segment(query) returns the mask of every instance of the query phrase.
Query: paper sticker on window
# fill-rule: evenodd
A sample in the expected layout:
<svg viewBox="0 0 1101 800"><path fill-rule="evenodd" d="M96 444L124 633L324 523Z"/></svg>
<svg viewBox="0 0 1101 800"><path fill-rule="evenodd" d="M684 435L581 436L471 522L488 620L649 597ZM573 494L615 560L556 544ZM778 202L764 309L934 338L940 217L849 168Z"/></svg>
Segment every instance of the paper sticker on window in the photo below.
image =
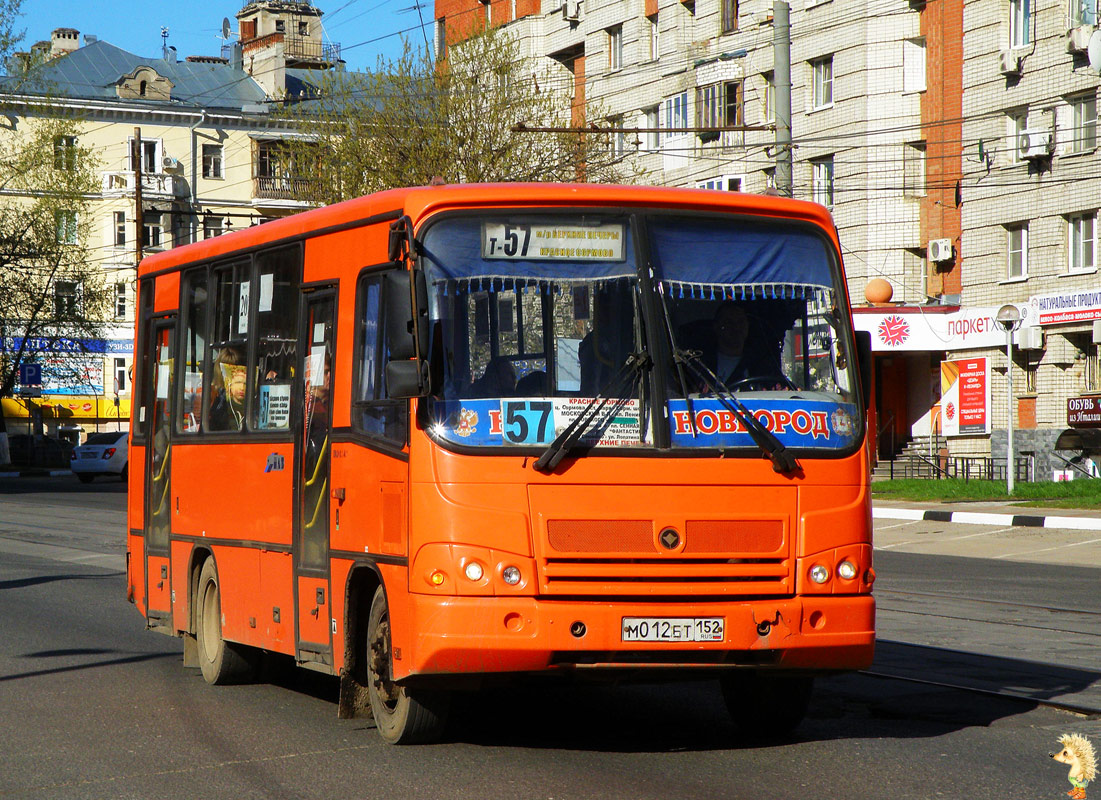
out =
<svg viewBox="0 0 1101 800"><path fill-rule="evenodd" d="M240 334L248 334L248 328L249 305L250 295L250 284L246 281L240 284L239 291L239 299L237 321L237 332Z"/></svg>
<svg viewBox="0 0 1101 800"><path fill-rule="evenodd" d="M168 364L162 362L158 364L157 375L157 379L156 396L158 400L167 400L169 396L169 381L170 373Z"/></svg>
<svg viewBox="0 0 1101 800"><path fill-rule="evenodd" d="M259 428L264 429L288 429L289 423L291 396L291 384L273 384L260 386L259 409Z"/></svg>
<svg viewBox="0 0 1101 800"><path fill-rule="evenodd" d="M272 308L274 280L274 274L261 274L260 279L259 312L270 312Z"/></svg>
<svg viewBox="0 0 1101 800"><path fill-rule="evenodd" d="M324 373L325 346L312 346L307 365L307 375L308 385L312 387L319 387L324 385Z"/></svg>

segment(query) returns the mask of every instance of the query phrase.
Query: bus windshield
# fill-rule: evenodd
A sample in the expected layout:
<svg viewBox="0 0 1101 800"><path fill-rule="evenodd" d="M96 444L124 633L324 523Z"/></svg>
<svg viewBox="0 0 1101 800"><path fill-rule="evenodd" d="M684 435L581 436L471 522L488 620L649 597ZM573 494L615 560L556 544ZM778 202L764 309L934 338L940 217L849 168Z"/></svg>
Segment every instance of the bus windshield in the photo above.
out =
<svg viewBox="0 0 1101 800"><path fill-rule="evenodd" d="M758 218L664 214L565 213L561 214L488 213L443 218L424 231L421 250L430 296L432 394L428 404L433 434L446 444L503 448L544 446L578 422L578 444L590 448L757 448L730 400L755 416L788 447L847 451L860 436L853 361L848 351L848 313L842 304L839 266L826 238L810 226ZM657 293L654 302L646 302L645 291Z"/></svg>

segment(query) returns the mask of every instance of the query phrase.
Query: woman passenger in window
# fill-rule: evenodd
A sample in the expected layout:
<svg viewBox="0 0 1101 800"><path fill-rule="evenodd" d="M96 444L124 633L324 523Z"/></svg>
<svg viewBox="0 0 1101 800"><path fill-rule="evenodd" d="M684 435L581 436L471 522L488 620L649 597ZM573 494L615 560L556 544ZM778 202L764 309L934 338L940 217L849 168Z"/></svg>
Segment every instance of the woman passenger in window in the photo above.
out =
<svg viewBox="0 0 1101 800"><path fill-rule="evenodd" d="M210 430L242 430L247 386L247 368L244 357L239 348L231 346L223 347L214 362L211 382L212 400L210 411Z"/></svg>

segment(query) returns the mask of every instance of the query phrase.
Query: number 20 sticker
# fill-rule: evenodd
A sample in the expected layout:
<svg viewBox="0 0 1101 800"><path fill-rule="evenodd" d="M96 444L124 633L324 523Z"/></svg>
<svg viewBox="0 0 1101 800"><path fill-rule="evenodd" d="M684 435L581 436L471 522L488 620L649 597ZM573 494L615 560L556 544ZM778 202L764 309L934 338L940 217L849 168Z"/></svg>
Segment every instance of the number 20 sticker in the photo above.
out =
<svg viewBox="0 0 1101 800"><path fill-rule="evenodd" d="M550 401L502 401L502 433L507 443L519 445L533 445L548 444L554 439L555 433L553 405Z"/></svg>

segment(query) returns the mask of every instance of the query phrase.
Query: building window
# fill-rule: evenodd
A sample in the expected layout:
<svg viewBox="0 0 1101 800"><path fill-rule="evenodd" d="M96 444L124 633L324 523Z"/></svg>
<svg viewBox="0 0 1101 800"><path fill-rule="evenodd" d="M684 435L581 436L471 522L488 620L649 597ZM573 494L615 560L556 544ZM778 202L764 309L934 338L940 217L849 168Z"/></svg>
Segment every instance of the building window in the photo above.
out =
<svg viewBox="0 0 1101 800"><path fill-rule="evenodd" d="M1071 216L1068 220L1068 247L1069 253L1068 268L1069 272L1093 272L1096 267L1096 211L1084 214Z"/></svg>
<svg viewBox="0 0 1101 800"><path fill-rule="evenodd" d="M128 386L128 372L125 358L113 358L114 386L114 393L119 394L127 392Z"/></svg>
<svg viewBox="0 0 1101 800"><path fill-rule="evenodd" d="M732 32L738 29L738 0L721 0L722 16L721 24L722 26L721 31L724 33Z"/></svg>
<svg viewBox="0 0 1101 800"><path fill-rule="evenodd" d="M742 82L738 81L730 81L697 88L697 125L701 128L711 128L744 125ZM700 138L705 141L712 141L718 138L719 133L700 131Z"/></svg>
<svg viewBox="0 0 1101 800"><path fill-rule="evenodd" d="M1074 136L1071 148L1071 153L1079 153L1092 151L1096 146L1097 109L1096 94L1091 94L1069 100L1073 110L1073 130Z"/></svg>
<svg viewBox="0 0 1101 800"><path fill-rule="evenodd" d="M78 240L78 222L77 213L72 210L55 210L54 214L55 218L56 239L58 243L73 245L77 244Z"/></svg>
<svg viewBox="0 0 1101 800"><path fill-rule="evenodd" d="M204 178L220 179L224 177L223 172L223 146L215 144L202 144L202 174Z"/></svg>
<svg viewBox="0 0 1101 800"><path fill-rule="evenodd" d="M660 42L658 22L658 13L647 18L649 31L649 56L650 60L658 60L660 57Z"/></svg>
<svg viewBox="0 0 1101 800"><path fill-rule="evenodd" d="M908 92L917 92L926 90L926 42L923 38L909 39L903 41L903 91Z"/></svg>
<svg viewBox="0 0 1101 800"><path fill-rule="evenodd" d="M80 297L80 283L71 281L55 281L54 288L55 314L60 319L67 319L79 315Z"/></svg>
<svg viewBox="0 0 1101 800"><path fill-rule="evenodd" d="M77 140L75 136L59 136L54 138L54 169L72 171L76 168L77 144Z"/></svg>
<svg viewBox="0 0 1101 800"><path fill-rule="evenodd" d="M1099 365L1098 350L1098 346L1089 341L1085 345L1085 359L1083 379L1085 391L1097 391L1101 386L1101 365Z"/></svg>
<svg viewBox="0 0 1101 800"><path fill-rule="evenodd" d="M626 151L626 135L624 129L624 122L621 116L609 118L608 125L612 130L609 136L610 153L615 157L621 157L625 155Z"/></svg>
<svg viewBox="0 0 1101 800"><path fill-rule="evenodd" d="M310 34L308 21L298 21L298 34L301 36L306 37Z"/></svg>
<svg viewBox="0 0 1101 800"><path fill-rule="evenodd" d="M703 181L697 183L697 188L702 189L724 191L741 191L742 187L742 178L734 176L727 175Z"/></svg>
<svg viewBox="0 0 1101 800"><path fill-rule="evenodd" d="M811 61L813 76L813 108L817 109L827 107L833 104L833 55Z"/></svg>
<svg viewBox="0 0 1101 800"><path fill-rule="evenodd" d="M1031 0L1010 0L1010 48L1024 47L1030 45Z"/></svg>
<svg viewBox="0 0 1101 800"><path fill-rule="evenodd" d="M114 315L116 319L124 319L127 314L127 284L124 282L116 282L115 285Z"/></svg>
<svg viewBox="0 0 1101 800"><path fill-rule="evenodd" d="M663 118L664 116L665 139L672 137L685 135L688 124L688 93L686 91L668 98L663 103L664 109Z"/></svg>
<svg viewBox="0 0 1101 800"><path fill-rule="evenodd" d="M1026 130L1027 124L1027 112L1023 111L1011 112L1007 114L1007 122L1008 148L1014 161L1021 161L1020 150L1019 143L1021 139L1021 134Z"/></svg>
<svg viewBox="0 0 1101 800"><path fill-rule="evenodd" d="M143 224L142 247L161 247L163 234L162 217L161 213L151 212L147 212L143 214Z"/></svg>
<svg viewBox="0 0 1101 800"><path fill-rule="evenodd" d="M832 208L834 204L834 160L832 155L811 161L812 169L812 197L814 201L828 208Z"/></svg>
<svg viewBox="0 0 1101 800"><path fill-rule="evenodd" d="M147 140L143 139L141 143L141 171L145 174L160 173L160 162L158 158L160 143L155 140ZM133 159L133 139L129 139L128 153L129 171L136 171L137 167Z"/></svg>
<svg viewBox="0 0 1101 800"><path fill-rule="evenodd" d="M225 232L224 227L224 218L220 216L210 215L203 216L203 239L210 239L221 235Z"/></svg>
<svg viewBox="0 0 1101 800"><path fill-rule="evenodd" d="M285 24L285 20L277 19L275 22L275 29L277 33L285 33L286 28Z"/></svg>
<svg viewBox="0 0 1101 800"><path fill-rule="evenodd" d="M643 126L646 130L644 137L644 148L649 151L657 151L660 147L660 132L659 134L660 123L659 106L643 109L644 122Z"/></svg>
<svg viewBox="0 0 1101 800"><path fill-rule="evenodd" d="M762 74L762 78L764 83L762 103L763 103L764 120L767 124L775 121L774 107L775 81L773 72L769 71Z"/></svg>
<svg viewBox="0 0 1101 800"><path fill-rule="evenodd" d="M1084 26L1092 26L1097 24L1096 4L1097 0L1070 0L1069 9L1070 23L1073 27Z"/></svg>
<svg viewBox="0 0 1101 800"><path fill-rule="evenodd" d="M113 213L113 236L114 246L120 248L125 247L127 243L126 236L126 217L125 212L117 211Z"/></svg>
<svg viewBox="0 0 1101 800"><path fill-rule="evenodd" d="M1007 279L1013 280L1027 278L1028 274L1028 228L1026 224L1007 226Z"/></svg>
<svg viewBox="0 0 1101 800"><path fill-rule="evenodd" d="M606 30L607 35L608 55L608 68L611 72L622 68L623 50L623 25L617 25Z"/></svg>
<svg viewBox="0 0 1101 800"><path fill-rule="evenodd" d="M924 141L903 144L904 164L904 195L911 197L923 197L926 193L926 145Z"/></svg>

